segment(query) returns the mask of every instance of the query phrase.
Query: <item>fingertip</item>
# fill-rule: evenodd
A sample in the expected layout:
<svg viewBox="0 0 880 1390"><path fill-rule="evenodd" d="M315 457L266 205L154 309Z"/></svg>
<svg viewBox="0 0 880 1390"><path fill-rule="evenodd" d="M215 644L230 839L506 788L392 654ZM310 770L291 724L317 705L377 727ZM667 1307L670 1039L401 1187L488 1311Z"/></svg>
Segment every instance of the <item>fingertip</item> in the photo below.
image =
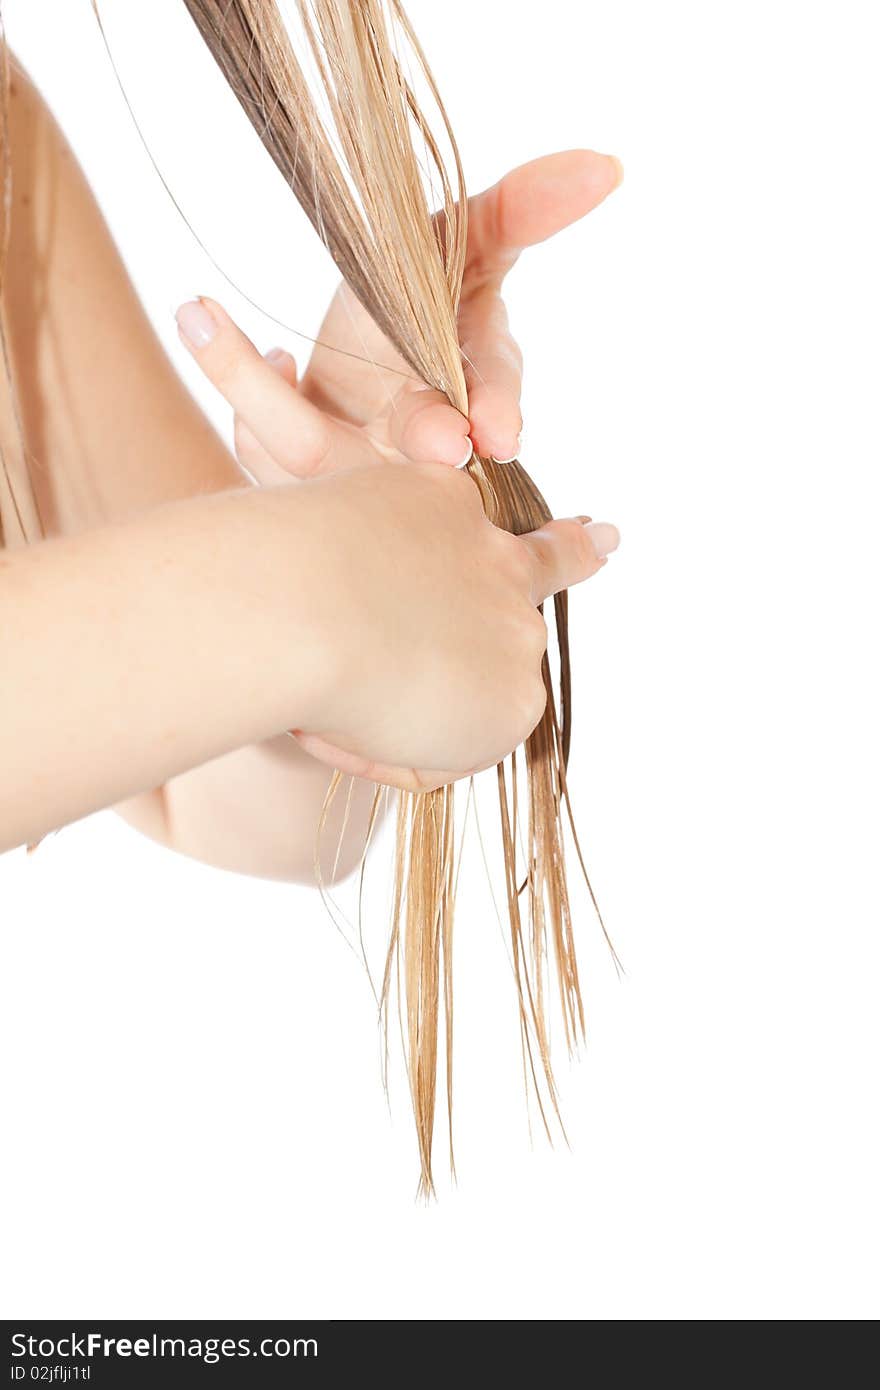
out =
<svg viewBox="0 0 880 1390"><path fill-rule="evenodd" d="M433 462L456 468L465 467L473 454L473 444L468 434L469 422L460 412L447 403L433 398L434 392L425 402L417 402L416 407L402 429L399 445L402 452L414 462Z"/></svg>
<svg viewBox="0 0 880 1390"><path fill-rule="evenodd" d="M497 464L509 464L519 459L522 449L522 432L521 430L514 444L509 453L505 453L503 456L493 453L490 456L493 462Z"/></svg>
<svg viewBox="0 0 880 1390"><path fill-rule="evenodd" d="M600 203L618 188L623 181L624 171L621 161L615 156L590 152L591 158L584 168L583 188L582 195L586 207L588 211Z"/></svg>
<svg viewBox="0 0 880 1390"><path fill-rule="evenodd" d="M198 297L198 302L203 305L219 324L224 324L231 321L229 316L221 304L210 297L202 295Z"/></svg>
<svg viewBox="0 0 880 1390"><path fill-rule="evenodd" d="M618 158L585 148L579 148L554 153L529 162L508 174L502 182L506 192L502 242L507 245L522 247L537 244L581 219L609 196L620 184L624 170Z"/></svg>
<svg viewBox="0 0 880 1390"><path fill-rule="evenodd" d="M219 328L219 322L211 312L208 303L200 297L186 302L177 309L175 316L179 334L185 345L195 352L207 347L215 338Z"/></svg>
<svg viewBox="0 0 880 1390"><path fill-rule="evenodd" d="M521 445L522 417L518 400L510 392L487 386L475 388L471 395L469 406L470 415L471 437L478 452L499 462L509 462L518 457Z"/></svg>
<svg viewBox="0 0 880 1390"><path fill-rule="evenodd" d="M608 555L618 548L620 541L620 532L614 524L606 522L589 522L584 525L584 529L590 540L598 560L604 562Z"/></svg>
<svg viewBox="0 0 880 1390"><path fill-rule="evenodd" d="M279 347L274 347L265 353L264 360L289 383L295 386L297 382L297 364L292 354Z"/></svg>
<svg viewBox="0 0 880 1390"><path fill-rule="evenodd" d="M473 456L474 448L471 438L467 434L462 435L459 427L444 433L443 438L438 438L433 454L435 460L447 466L460 469L466 467ZM460 420L461 425L467 428L467 421Z"/></svg>
<svg viewBox="0 0 880 1390"><path fill-rule="evenodd" d="M474 456L474 446L469 436L465 442L465 450L464 455L458 463L454 466L458 469L463 469L470 463Z"/></svg>

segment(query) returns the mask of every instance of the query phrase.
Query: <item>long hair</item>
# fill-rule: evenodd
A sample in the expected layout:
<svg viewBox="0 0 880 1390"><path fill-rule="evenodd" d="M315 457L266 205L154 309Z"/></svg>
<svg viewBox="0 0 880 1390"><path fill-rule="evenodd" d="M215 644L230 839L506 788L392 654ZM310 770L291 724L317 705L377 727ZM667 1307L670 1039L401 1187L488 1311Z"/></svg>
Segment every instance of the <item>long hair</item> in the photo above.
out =
<svg viewBox="0 0 880 1390"><path fill-rule="evenodd" d="M245 112L351 289L420 381L442 392L466 416L467 395L457 328L467 237L467 197L461 159L433 77L400 0L291 0L286 19L275 0L184 0L190 14ZM525 1074L532 1084L546 1131L560 1111L550 1055L548 991L554 980L569 1052L584 1034L584 1018L566 873L563 825L567 820L577 858L595 906L573 823L565 775L572 727L566 594L553 598L558 659L558 693L546 653L541 667L547 698L543 716L523 747L496 768L509 929ZM424 793L399 792L390 936L380 994L380 1012L387 1035L392 997L402 1002L404 1047L420 1156L420 1190L434 1191L432 1158L437 1086L442 1041L450 1156L452 1161L453 912L455 895L454 786ZM41 535L0 312L0 347L7 371L0 373L0 545L27 544ZM467 467L491 522L517 535L538 528L552 516L546 502L519 461L502 464L475 455ZM9 188L5 48L0 62L2 205L0 212L0 278L9 227ZM298 54L287 24L296 19L302 40ZM371 829L385 789L379 788L374 802Z"/></svg>
<svg viewBox="0 0 880 1390"><path fill-rule="evenodd" d="M400 0L294 0L290 8L304 42L298 53L276 0L185 0L188 10L242 107L351 289L418 378L467 416L467 396L457 324L467 237L467 199L462 162L432 74ZM563 819L571 821L565 773L572 725L566 594L554 598L560 681L557 699L546 654L542 663L547 707L524 749L524 779L517 754L497 768L507 905L526 1074L533 1081L545 1126L559 1106L550 1055L546 998L548 973L555 977L568 1049L583 1035L584 1018L565 866ZM420 1189L433 1191L432 1149L442 1017L447 1103L451 1138L453 976L454 787L423 793L398 792L395 870L391 931L380 1001L386 1028L393 982L402 981L406 1059L420 1154ZM475 455L468 467L490 521L516 534L537 528L552 516L545 500L519 461L503 464ZM425 93L436 121L433 127L415 85ZM436 188L438 207L429 206L428 188Z"/></svg>

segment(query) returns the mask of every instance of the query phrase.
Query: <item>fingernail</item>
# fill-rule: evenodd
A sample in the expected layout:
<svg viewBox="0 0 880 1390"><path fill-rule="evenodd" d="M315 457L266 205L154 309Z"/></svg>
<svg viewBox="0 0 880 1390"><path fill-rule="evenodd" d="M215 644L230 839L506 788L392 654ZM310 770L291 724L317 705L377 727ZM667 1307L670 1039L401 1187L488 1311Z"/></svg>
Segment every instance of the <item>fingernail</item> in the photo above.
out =
<svg viewBox="0 0 880 1390"><path fill-rule="evenodd" d="M280 365L284 363L286 356L285 351L278 347L274 347L265 353L265 359L268 363L273 364Z"/></svg>
<svg viewBox="0 0 880 1390"><path fill-rule="evenodd" d="M510 457L502 458L491 456L493 462L497 464L507 464L517 460L521 451L523 435L521 431L517 438L515 451Z"/></svg>
<svg viewBox="0 0 880 1390"><path fill-rule="evenodd" d="M472 442L469 437L466 442L467 444L467 451L462 461L453 466L459 469L466 467L470 462L473 457L474 451Z"/></svg>
<svg viewBox="0 0 880 1390"><path fill-rule="evenodd" d="M589 522L585 524L585 528L590 538L597 557L603 559L618 547L620 540L620 535L617 527L610 523L604 522Z"/></svg>
<svg viewBox="0 0 880 1390"><path fill-rule="evenodd" d="M615 180L612 186L612 191L621 185L624 178L624 169L621 161L615 156L610 155L606 156L611 162L615 169Z"/></svg>
<svg viewBox="0 0 880 1390"><path fill-rule="evenodd" d="M180 333L192 349L198 350L209 344L218 332L218 323L199 299L184 304L177 310L176 319Z"/></svg>

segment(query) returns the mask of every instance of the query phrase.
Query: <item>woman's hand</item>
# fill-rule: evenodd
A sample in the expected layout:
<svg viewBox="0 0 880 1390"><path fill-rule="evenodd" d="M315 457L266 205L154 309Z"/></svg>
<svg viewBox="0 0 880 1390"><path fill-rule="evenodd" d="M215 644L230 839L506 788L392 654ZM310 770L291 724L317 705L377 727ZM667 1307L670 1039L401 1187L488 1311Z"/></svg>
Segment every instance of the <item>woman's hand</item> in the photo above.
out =
<svg viewBox="0 0 880 1390"><path fill-rule="evenodd" d="M521 358L508 329L500 287L523 247L545 239L595 207L621 180L617 160L583 151L552 155L521 167L470 201L468 250L459 319L469 396L469 419L419 383L346 286L337 290L301 384L293 357L277 349L263 358L218 304L204 299L184 305L177 315L182 339L234 410L238 459L257 482L272 485L295 478L336 485L319 490L327 517L344 516L350 540L340 555L335 523L323 588L333 598L327 616L341 661L330 698L311 727L294 731L304 750L325 763L363 778L416 790L436 786L496 763L532 731L545 705L540 669L547 633L536 604L594 573L618 542L616 529L604 523L587 528L578 521L556 522L517 540L489 525L470 478L436 464L464 465L475 448L506 462L519 452ZM411 464L405 472L381 464Z"/></svg>
<svg viewBox="0 0 880 1390"><path fill-rule="evenodd" d="M544 240L585 215L618 186L622 175L618 160L588 151L569 151L541 158L512 171L493 187L469 200L468 244L459 317L459 334L466 367L469 419L460 414L440 394L415 381L410 370L347 287L342 284L333 299L302 382L298 385L296 364L290 354L276 349L267 358L278 380L268 380L264 360L218 305L205 300L182 306L179 316L182 337L211 381L224 395L236 413L236 447L240 462L259 483L276 483L291 475L303 477L382 459L462 465L470 456L471 442L481 454L505 461L517 455L522 421L519 404L522 370L520 351L510 335L501 292L503 281L524 248Z"/></svg>
<svg viewBox="0 0 880 1390"><path fill-rule="evenodd" d="M616 528L584 517L550 523L519 538L489 524L476 486L466 473L433 465L379 464L312 480L295 489L273 489L279 499L291 493L299 507L298 564L307 556L309 573L309 630L317 635L321 676L316 701L296 735L307 752L333 767L369 780L419 790L439 786L497 763L528 736L543 714L546 693L540 670L548 633L537 606L553 593L592 576L618 542Z"/></svg>

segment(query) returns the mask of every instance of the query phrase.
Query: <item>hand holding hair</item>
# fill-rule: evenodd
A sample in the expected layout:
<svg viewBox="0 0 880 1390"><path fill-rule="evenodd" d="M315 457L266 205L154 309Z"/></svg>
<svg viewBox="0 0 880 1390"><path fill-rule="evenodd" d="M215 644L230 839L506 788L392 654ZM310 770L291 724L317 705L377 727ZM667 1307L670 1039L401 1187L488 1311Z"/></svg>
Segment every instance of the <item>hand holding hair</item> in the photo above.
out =
<svg viewBox="0 0 880 1390"><path fill-rule="evenodd" d="M218 306L204 301L185 307L180 328L207 372L236 408L239 457L261 488L248 487L164 367L117 261L92 249L107 233L70 158L32 160L32 127L47 131L51 151L64 146L23 82L13 94L17 174L11 252L18 271L5 281L15 343L34 370L22 376L25 412L0 411L7 421L23 420L52 445L33 487L23 431L4 439L0 526L11 551L0 566L0 623L15 659L0 695L5 798L0 808L0 847L143 791L155 837L215 862L249 863L238 847L265 810L264 787L307 826L309 800L327 775L283 733L293 728L311 754L398 785L392 921L380 1009L387 1029L396 980L403 1006L406 1056L424 1192L433 1191L432 1142L442 1037L451 1151L455 799L450 780L495 761L511 948L525 1062L545 1127L558 1106L545 1004L548 979L555 980L567 1047L583 1035L584 1020L565 867L567 821L582 869L566 781L572 712L566 588L595 572L618 541L613 526L553 521L547 501L518 458L520 354L509 335L499 287L521 250L580 217L618 184L617 162L582 150L533 162L471 200L448 119L400 0L295 0L304 51L322 51L317 93L310 88L276 0L184 1L268 151L343 275L302 384L287 354L265 363ZM38 273L52 311L52 342L16 288ZM48 260L35 256L35 210L46 206L63 229ZM548 661L540 602L552 593L558 666ZM85 463L70 445L84 420L101 421ZM89 333L96 300L113 308L112 332ZM416 65L435 110L426 116L406 74ZM383 796L366 780L371 828ZM339 777L333 777L319 822L323 829Z"/></svg>
<svg viewBox="0 0 880 1390"><path fill-rule="evenodd" d="M530 536L516 538L488 523L474 485L464 472L427 465L377 464L278 487L239 490L167 504L128 522L39 543L4 557L0 579L0 624L16 657L0 692L0 751L6 794L0 806L0 850L38 838L51 829L234 749L296 727L309 753L369 777L412 786L449 780L497 760L523 739L540 717L545 696L539 673L547 632L534 603L554 589L587 577L601 566L587 529L576 521L552 523ZM43 763L52 776L35 778L29 726L41 730ZM56 641L43 640L50 614Z"/></svg>
<svg viewBox="0 0 880 1390"><path fill-rule="evenodd" d="M335 534L326 551L333 563L322 579L333 598L328 615L342 664L315 724L295 729L295 736L310 755L342 772L411 791L432 789L496 764L526 739L541 718L547 698L541 668L548 632L537 605L596 573L620 540L615 527L586 518L549 522L531 533L516 537L488 522L475 484L461 471L403 459L398 451L379 443L372 432L331 417L296 389L296 365L287 353L265 359L217 303L200 299L177 312L181 336L205 372L236 410L238 454L256 480L272 484L292 473L317 485ZM340 527L350 528L349 540L338 553ZM382 466L382 451L394 461Z"/></svg>
<svg viewBox="0 0 880 1390"><path fill-rule="evenodd" d="M499 286L523 246L543 239L596 205L621 179L617 162L581 151L525 166L478 200L467 199L463 165L438 90L400 0L297 0L295 16L307 49L320 56L316 96L276 0L234 0L220 9L210 0L185 0L191 15L262 142L327 248L344 280L325 322L300 395L326 413L333 427L296 472L329 471L367 439L369 458L428 460L437 480L439 462L466 467L488 521L515 537L534 532L524 544L506 546L474 569L475 596L466 587L454 612L470 661L467 688L478 726L489 694L500 696L497 744L509 746L516 728L528 733L517 775L518 752L496 769L509 924L526 1075L533 1081L543 1124L558 1107L545 1008L545 963L552 953L566 1041L571 1050L585 1029L565 865L564 819L568 817L580 866L586 872L574 829L567 779L572 702L567 593L554 593L554 626L559 657L557 690L535 614L535 600L566 580L548 502L518 458L520 354L509 335ZM438 769L455 769L437 748L423 760L403 748L363 765L359 749L325 735L310 748L333 763L396 779L398 786L392 921L379 1009L387 1029L395 979L405 1013L405 1050L420 1156L420 1191L434 1190L432 1156L442 1015L444 1019L448 1138L452 1169L452 951L456 872L454 793ZM497 651L492 595L479 590L486 569L495 564L511 579L498 606L498 629L514 645ZM441 572L402 621L434 600L456 578ZM586 532L566 534L581 565L569 579L589 573ZM432 550L396 575L397 587L431 570ZM428 116L409 78L408 62L421 74L435 109ZM412 634L409 675L422 658L421 632ZM518 564L520 620L513 618L513 566ZM601 549L617 544L613 527L595 532ZM471 643L467 628L476 611L482 615L479 633ZM403 710L402 732L413 712L400 697L391 709ZM449 157L430 126L436 114ZM438 706L441 725L460 713ZM436 651L444 651L442 627L435 635ZM453 665L437 675L462 677ZM482 661L488 674L474 683Z"/></svg>
<svg viewBox="0 0 880 1390"><path fill-rule="evenodd" d="M481 454L508 461L519 452L522 355L510 332L501 292L505 279L524 249L547 239L595 209L622 181L622 168L618 159L588 150L571 150L547 155L514 169L492 187L468 199L468 230L458 324L468 395L468 419L452 406L445 397L412 378L410 369L345 283L340 285L319 331L318 342L294 399L279 383L258 385L258 355L219 305L204 299L179 310L183 340L236 413L236 453L247 471L264 484L281 481L285 472L300 476L356 463L363 455L358 445L366 435L370 462L377 455L461 466L473 447ZM272 363L289 387L297 387L297 366L291 354L278 349ZM395 372L376 371L373 361L395 368Z"/></svg>
<svg viewBox="0 0 880 1390"><path fill-rule="evenodd" d="M294 357L279 348L263 357L216 301L203 299L180 306L178 320L182 340L234 410L236 455L257 482L272 485L292 475L303 479L386 460L463 465L474 447L501 460L515 457L519 447L522 358L510 332L500 290L524 247L540 242L587 214L618 186L623 174L618 160L584 149L549 155L517 168L489 189L469 199L468 237L458 318L468 391L468 419L450 405L445 396L400 373L408 367L348 287L341 284L318 335L318 342L301 385ZM471 762L446 755L439 763L379 756L378 745L357 745L342 731L298 730L299 743L314 757L344 772L410 790L429 789L492 765L530 734L544 708L545 693L539 667L548 634L534 607L552 594L594 574L619 541L616 530L604 522L585 531L575 522L551 522L513 544L527 557L532 613L522 618L523 630L533 632L531 669L508 672L499 697L502 708L518 705L526 718L498 719L498 707L487 701L489 738L478 753L482 728L479 702L449 690L449 674L434 686L436 694L458 699L471 731ZM471 589L461 607L479 624L477 593ZM478 670L486 667L485 642L477 642ZM383 372L362 358L367 355L395 371ZM531 704L518 693L525 684L531 689ZM509 655L524 650L513 641ZM419 706L428 718L431 702ZM346 357L332 348L360 354ZM439 535L427 543L440 547Z"/></svg>
<svg viewBox="0 0 880 1390"><path fill-rule="evenodd" d="M595 574L619 540L615 527L581 518L553 522L518 538L489 523L476 487L464 472L430 465L377 465L319 479L302 487L327 517L334 536L326 548L321 593L332 628L337 675L327 686L319 710L295 732L307 752L340 771L412 791L432 789L494 765L525 740L539 722L547 702L542 666L548 631L537 604Z"/></svg>

